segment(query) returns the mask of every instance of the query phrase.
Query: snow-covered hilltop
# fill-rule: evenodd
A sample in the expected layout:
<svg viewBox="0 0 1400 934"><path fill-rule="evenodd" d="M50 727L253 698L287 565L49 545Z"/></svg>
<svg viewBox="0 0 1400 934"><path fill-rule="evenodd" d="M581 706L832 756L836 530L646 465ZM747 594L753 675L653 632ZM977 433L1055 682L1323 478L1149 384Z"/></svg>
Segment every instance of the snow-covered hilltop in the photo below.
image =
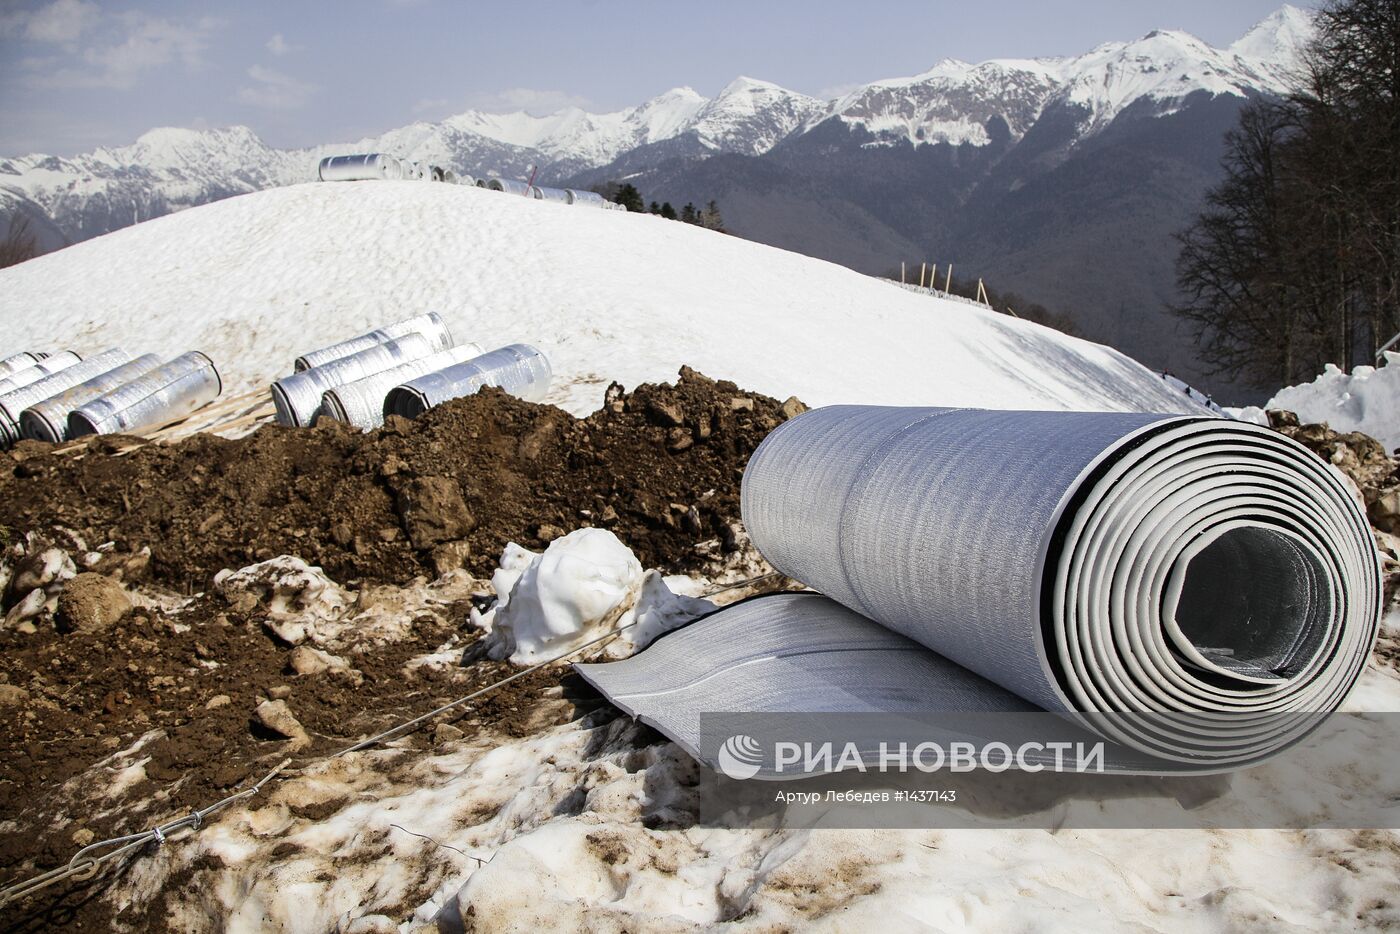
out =
<svg viewBox="0 0 1400 934"><path fill-rule="evenodd" d="M525 340L549 354L557 380L548 400L581 415L599 408L609 380L629 385L673 379L682 364L780 398L795 394L810 404L858 402L1104 410L1188 410L1193 404L1150 371L1114 350L975 306L919 295L829 263L665 219L540 202L475 188L408 181L303 184L248 194L130 227L0 271L0 331L17 349L69 347L88 352L114 345L162 354L198 347L216 360L229 393L256 388L289 371L295 355L413 313L437 310L459 340L494 346Z"/></svg>
<svg viewBox="0 0 1400 934"><path fill-rule="evenodd" d="M408 158L445 164L463 172L493 171L519 177L535 164L551 182L624 160L644 168L651 149L657 159L681 152L694 159L715 153L762 155L787 138L806 133L832 119L861 127L885 143L984 145L999 131L1019 139L1049 106L1059 103L1083 109L1080 137L1098 132L1126 108L1145 100L1161 115L1195 92L1241 96L1280 92L1312 25L1307 13L1286 5L1228 48L1217 49L1181 31L1156 31L1135 41L1110 43L1077 57L1027 60L993 60L974 65L947 59L918 76L874 81L834 101L824 101L753 78L739 77L711 100L684 86L622 111L594 115L573 107L548 116L467 112L436 122L419 122L373 137L302 150L280 150L267 145L245 126L203 131L165 128L150 131L130 146L105 148L69 158L37 155L0 159L0 217L23 211L47 231L46 246L58 237L72 243L152 217L236 194L308 180L319 157L329 152L380 149Z"/></svg>

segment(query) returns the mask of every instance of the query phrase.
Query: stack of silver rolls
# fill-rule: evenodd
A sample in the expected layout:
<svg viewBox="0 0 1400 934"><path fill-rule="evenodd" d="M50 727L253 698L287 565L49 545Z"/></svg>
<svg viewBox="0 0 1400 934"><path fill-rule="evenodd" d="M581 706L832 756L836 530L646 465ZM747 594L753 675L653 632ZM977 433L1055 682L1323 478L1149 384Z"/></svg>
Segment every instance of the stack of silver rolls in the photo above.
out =
<svg viewBox="0 0 1400 934"><path fill-rule="evenodd" d="M195 351L181 355L111 392L74 409L68 416L68 436L74 438L87 435L125 432L163 425L182 419L218 397L222 389L221 379L213 363L205 354Z"/></svg>
<svg viewBox="0 0 1400 934"><path fill-rule="evenodd" d="M296 359L294 363L294 371L306 370L415 332L422 334L433 343L435 351L448 349L452 344L451 335L445 323L436 312L429 313L402 320L351 339L306 353Z"/></svg>
<svg viewBox="0 0 1400 934"><path fill-rule="evenodd" d="M529 190L529 196L539 200L546 200L567 203L571 203L570 196L566 190L555 188L531 186Z"/></svg>
<svg viewBox="0 0 1400 934"><path fill-rule="evenodd" d="M403 336L293 374L275 381L271 388L278 424L293 427L311 425L321 410L323 392L342 384L367 377L431 355L437 350L436 344L418 331Z"/></svg>
<svg viewBox="0 0 1400 934"><path fill-rule="evenodd" d="M405 177L403 165L394 157L382 154L358 154L356 155L334 156L323 158L318 165L318 178L322 181L343 181L389 179L397 179Z"/></svg>
<svg viewBox="0 0 1400 934"><path fill-rule="evenodd" d="M366 430L377 427L384 422L384 401L388 392L395 387L418 376L434 372L482 355L483 349L475 343L466 343L358 380L329 389L322 396L321 413L325 417Z"/></svg>
<svg viewBox="0 0 1400 934"><path fill-rule="evenodd" d="M81 361L81 356L68 350L44 358L23 368L11 371L8 375L0 379L0 396L20 387L29 385Z"/></svg>
<svg viewBox="0 0 1400 934"><path fill-rule="evenodd" d="M570 204L602 207L609 203L603 196L595 192L572 189L564 189Z"/></svg>
<svg viewBox="0 0 1400 934"><path fill-rule="evenodd" d="M513 344L433 373L422 375L392 389L385 397L384 414L414 418L431 408L451 399L468 396L487 386L496 387L527 401L541 402L548 390L552 374L549 362L541 351L527 344Z"/></svg>
<svg viewBox="0 0 1400 934"><path fill-rule="evenodd" d="M527 183L511 179L493 178L483 182L479 180L478 185L491 190L524 196L530 196L530 187Z"/></svg>
<svg viewBox="0 0 1400 934"><path fill-rule="evenodd" d="M6 377L17 371L27 368L47 358L48 354L41 352L20 352L0 359L0 378Z"/></svg>
<svg viewBox="0 0 1400 934"><path fill-rule="evenodd" d="M98 375L26 408L20 415L20 432L24 438L55 443L68 439L68 416L71 411L116 390L159 366L161 361L156 355L146 354Z"/></svg>
<svg viewBox="0 0 1400 934"><path fill-rule="evenodd" d="M20 438L19 417L23 411L33 405L129 361L132 357L124 351L114 348L77 363L29 384L12 390L0 396L0 447L8 447Z"/></svg>

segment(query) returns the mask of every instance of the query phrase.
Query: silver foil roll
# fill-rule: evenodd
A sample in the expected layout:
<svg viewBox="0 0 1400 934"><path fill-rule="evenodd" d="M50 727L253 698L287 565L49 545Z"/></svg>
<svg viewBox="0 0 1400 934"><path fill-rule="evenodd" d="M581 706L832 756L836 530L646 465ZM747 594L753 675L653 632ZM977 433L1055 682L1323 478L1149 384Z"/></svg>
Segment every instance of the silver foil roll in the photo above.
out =
<svg viewBox="0 0 1400 934"><path fill-rule="evenodd" d="M387 179L394 179L402 177L402 168L398 160L393 157L382 154L359 154L355 155L333 156L323 158L318 165L318 178L322 181L345 181Z"/></svg>
<svg viewBox="0 0 1400 934"><path fill-rule="evenodd" d="M377 427L384 422L384 400L389 390L411 379L481 356L484 350L477 344L467 343L328 390L322 396L321 410L323 416L366 430Z"/></svg>
<svg viewBox="0 0 1400 934"><path fill-rule="evenodd" d="M410 418L416 417L431 408L451 399L472 395L485 386L496 387L527 401L540 402L547 393L552 376L550 364L541 351L527 344L513 344L490 352L474 359L421 376L393 388L384 399L384 415L395 414Z"/></svg>
<svg viewBox="0 0 1400 934"><path fill-rule="evenodd" d="M451 334L442 318L435 311L396 322L347 340L303 354L294 361L294 371L306 370L415 332L427 337L434 345L434 350L443 350L452 346Z"/></svg>
<svg viewBox="0 0 1400 934"><path fill-rule="evenodd" d="M11 390L0 397L0 447L7 447L19 439L19 417L23 410L33 405L129 361L132 357L124 351L115 348L103 352L22 387Z"/></svg>
<svg viewBox="0 0 1400 934"><path fill-rule="evenodd" d="M221 379L211 359L201 352L193 351L184 354L109 393L74 410L69 414L68 435L74 438L92 434L121 433L168 424L184 418L218 397L222 389Z"/></svg>
<svg viewBox="0 0 1400 934"><path fill-rule="evenodd" d="M94 377L31 406L20 413L20 433L24 438L56 443L67 439L68 416L71 411L114 390L160 366L160 358L153 354L146 354Z"/></svg>
<svg viewBox="0 0 1400 934"><path fill-rule="evenodd" d="M32 366L47 358L47 354L43 352L23 352L0 359L0 378L6 377L18 371Z"/></svg>
<svg viewBox="0 0 1400 934"><path fill-rule="evenodd" d="M609 203L603 196L595 192L572 189L564 189L569 199L569 204L603 207Z"/></svg>
<svg viewBox="0 0 1400 934"><path fill-rule="evenodd" d="M538 200L543 200L554 201L564 203L570 203L570 197L567 191L563 189L544 187L531 187L530 192L531 196Z"/></svg>
<svg viewBox="0 0 1400 934"><path fill-rule="evenodd" d="M62 351L23 368L15 370L0 380L0 395L33 383L81 361L81 356L70 351Z"/></svg>
<svg viewBox="0 0 1400 934"><path fill-rule="evenodd" d="M523 196L529 196L530 187L527 183L511 179L492 178L486 181L485 187L492 190Z"/></svg>
<svg viewBox="0 0 1400 934"><path fill-rule="evenodd" d="M326 390L430 355L436 351L435 344L421 333L413 332L403 336L275 381L271 389L278 424L293 427L311 425L321 410L322 396Z"/></svg>

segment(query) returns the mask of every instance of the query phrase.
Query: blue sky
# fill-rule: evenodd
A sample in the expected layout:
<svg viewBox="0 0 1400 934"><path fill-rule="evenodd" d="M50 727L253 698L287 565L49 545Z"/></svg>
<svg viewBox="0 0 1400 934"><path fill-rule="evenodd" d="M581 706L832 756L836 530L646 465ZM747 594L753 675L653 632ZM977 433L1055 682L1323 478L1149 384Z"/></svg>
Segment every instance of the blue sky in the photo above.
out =
<svg viewBox="0 0 1400 934"><path fill-rule="evenodd" d="M1105 41L1134 38L1158 27L1184 29L1216 45L1227 44L1281 5L1281 0L1174 0L1170 3L1129 0L961 0L957 2L869 0L859 3L708 0L688 3L597 0L488 5L447 0L283 0L279 2L0 0L0 154L41 152L65 155L103 145L126 145L150 127L249 125L273 146L297 146L348 139L472 108L545 113L572 104L595 110L619 109L683 84L711 96L740 73L825 97L873 79L916 74L946 56L967 60L1079 53Z"/></svg>

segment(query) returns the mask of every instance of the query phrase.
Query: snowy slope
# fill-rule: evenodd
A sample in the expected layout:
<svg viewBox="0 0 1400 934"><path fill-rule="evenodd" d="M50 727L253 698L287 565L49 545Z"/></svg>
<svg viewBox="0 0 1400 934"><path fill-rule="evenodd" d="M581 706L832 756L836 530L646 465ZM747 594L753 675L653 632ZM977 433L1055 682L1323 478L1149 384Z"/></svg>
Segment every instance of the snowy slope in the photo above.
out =
<svg viewBox="0 0 1400 934"><path fill-rule="evenodd" d="M599 407L606 383L670 380L682 364L780 398L794 393L811 405L848 402L939 404L1015 408L1180 410L1190 404L1152 373L1111 349L962 303L922 296L828 263L659 218L527 200L481 189L410 182L310 183L237 197L140 224L0 272L0 354L31 348L93 350L110 345L169 354L196 347L212 355L232 392L257 386L289 371L296 354L407 315L437 309L458 338L495 346L521 340L539 345L551 357L558 382L549 399L580 415Z"/></svg>

